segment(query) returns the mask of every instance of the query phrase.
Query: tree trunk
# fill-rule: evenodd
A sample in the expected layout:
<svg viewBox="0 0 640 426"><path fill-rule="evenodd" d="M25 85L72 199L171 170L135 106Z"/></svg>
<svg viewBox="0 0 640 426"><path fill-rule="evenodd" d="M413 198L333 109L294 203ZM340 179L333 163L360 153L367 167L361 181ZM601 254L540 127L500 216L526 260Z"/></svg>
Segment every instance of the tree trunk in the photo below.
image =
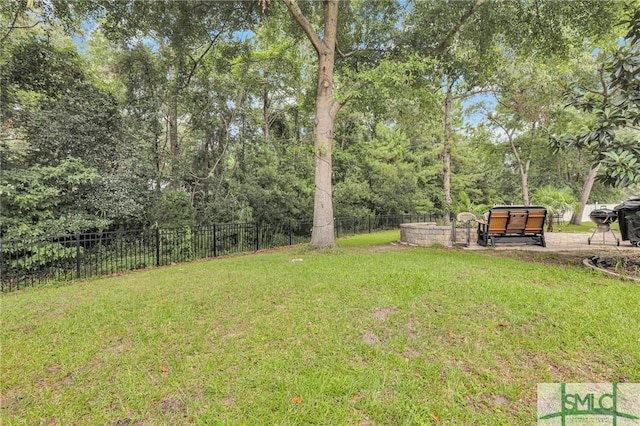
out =
<svg viewBox="0 0 640 426"><path fill-rule="evenodd" d="M173 161L176 162L179 155L178 137L177 110L177 93L171 93L169 101L169 114L168 118L169 122L169 139L172 158Z"/></svg>
<svg viewBox="0 0 640 426"><path fill-rule="evenodd" d="M530 205L530 198L528 184L528 174L530 166L530 160L527 160L525 164L524 169L521 167L522 190L523 192L523 204L526 206Z"/></svg>
<svg viewBox="0 0 640 426"><path fill-rule="evenodd" d="M451 135L452 119L451 115L453 80L448 76L445 77L446 87L445 105L444 116L444 138L443 171L443 190L444 194L443 205L443 222L445 226L450 225L450 214L452 201L451 192Z"/></svg>
<svg viewBox="0 0 640 426"><path fill-rule="evenodd" d="M175 70L172 65L169 70L170 86L168 104L168 136L171 155L171 172L170 181L173 185L177 184L178 177L179 163L178 128L178 91L176 79Z"/></svg>
<svg viewBox="0 0 640 426"><path fill-rule="evenodd" d="M153 155L155 170L155 189L158 194L160 194L162 185L162 169L161 152L160 154L161 148L161 133L155 135L153 150Z"/></svg>
<svg viewBox="0 0 640 426"><path fill-rule="evenodd" d="M332 196L332 151L334 140L335 119L333 93L333 76L334 52L332 48L320 54L319 67L318 92L316 103L316 115L314 123L314 143L315 153L314 157L315 171L314 218L311 245L317 248L331 247L335 246Z"/></svg>
<svg viewBox="0 0 640 426"><path fill-rule="evenodd" d="M265 89L263 92L263 113L264 129L264 133L265 141L269 144L270 138L270 103L268 91Z"/></svg>
<svg viewBox="0 0 640 426"><path fill-rule="evenodd" d="M530 203L529 199L528 178L528 173L530 165L530 159L525 163L523 163L516 146L515 145L514 140L513 133L507 133L507 137L509 141L510 146L518 165L519 170L521 179L522 192L524 205L529 205Z"/></svg>
<svg viewBox="0 0 640 426"><path fill-rule="evenodd" d="M341 105L333 99L333 80L338 12L338 0L324 0L324 27L322 40L318 35L303 14L294 0L283 0L292 15L312 43L318 55L318 87L316 101L316 113L314 123L314 155L315 171L314 214L311 244L313 248L335 248L334 224L332 198L332 150L334 141L335 118Z"/></svg>
<svg viewBox="0 0 640 426"><path fill-rule="evenodd" d="M572 215L570 223L574 225L581 225L584 209L588 201L590 194L591 190L600 167L600 162L590 169L590 171L585 181L579 200L579 204L576 211Z"/></svg>

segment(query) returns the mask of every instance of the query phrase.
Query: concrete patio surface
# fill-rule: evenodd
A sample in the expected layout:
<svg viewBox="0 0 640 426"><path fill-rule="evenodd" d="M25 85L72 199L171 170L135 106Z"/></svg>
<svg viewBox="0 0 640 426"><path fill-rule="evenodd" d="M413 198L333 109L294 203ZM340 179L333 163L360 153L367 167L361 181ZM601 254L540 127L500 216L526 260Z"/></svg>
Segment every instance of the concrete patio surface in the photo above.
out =
<svg viewBox="0 0 640 426"><path fill-rule="evenodd" d="M604 233L597 232L593 237L590 245L588 241L592 233L547 232L544 234L547 247L543 247L536 245L517 243L511 243L506 240L497 243L494 250L525 250L555 252L572 252L579 251L592 252L596 253L610 251L616 252L620 251L640 253L640 248L631 245L629 241L622 241L619 232L614 233L620 241L620 246L616 246L616 240L610 232ZM473 240L471 246L464 249L469 250L484 250L491 248L477 245ZM476 236L472 234L472 240Z"/></svg>

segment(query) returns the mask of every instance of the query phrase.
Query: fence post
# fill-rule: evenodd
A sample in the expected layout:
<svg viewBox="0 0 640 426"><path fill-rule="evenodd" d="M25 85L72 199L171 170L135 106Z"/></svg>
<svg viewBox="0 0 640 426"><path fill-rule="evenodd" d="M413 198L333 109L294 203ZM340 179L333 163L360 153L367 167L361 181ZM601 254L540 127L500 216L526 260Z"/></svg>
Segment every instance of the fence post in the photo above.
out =
<svg viewBox="0 0 640 426"><path fill-rule="evenodd" d="M2 239L0 239L0 292L4 292L4 279L3 281L4 273L4 267L3 263L4 255L3 257Z"/></svg>
<svg viewBox="0 0 640 426"><path fill-rule="evenodd" d="M356 229L356 220L357 220L355 216L353 218L353 234L355 235L357 234Z"/></svg>
<svg viewBox="0 0 640 426"><path fill-rule="evenodd" d="M466 222L466 247L469 247L470 245L471 233L471 221L469 220L467 221Z"/></svg>
<svg viewBox="0 0 640 426"><path fill-rule="evenodd" d="M371 233L371 217L369 214L368 219L368 233Z"/></svg>
<svg viewBox="0 0 640 426"><path fill-rule="evenodd" d="M455 220L451 222L451 228L452 226L451 233L451 244L453 248L454 246L455 248L457 239L456 232L456 222Z"/></svg>
<svg viewBox="0 0 640 426"><path fill-rule="evenodd" d="M214 222L213 227L213 257L217 257L217 240L216 225Z"/></svg>
<svg viewBox="0 0 640 426"><path fill-rule="evenodd" d="M292 220L289 220L289 245L292 245Z"/></svg>
<svg viewBox="0 0 640 426"><path fill-rule="evenodd" d="M155 233L155 246L156 262L156 266L159 267L160 265L160 229L156 226Z"/></svg>
<svg viewBox="0 0 640 426"><path fill-rule="evenodd" d="M76 234L76 278L79 279L81 278L81 271L80 248L80 234L78 231Z"/></svg>
<svg viewBox="0 0 640 426"><path fill-rule="evenodd" d="M260 250L259 249L259 224L260 223L256 222L255 229L255 233L256 237L255 238L255 243L256 251Z"/></svg>

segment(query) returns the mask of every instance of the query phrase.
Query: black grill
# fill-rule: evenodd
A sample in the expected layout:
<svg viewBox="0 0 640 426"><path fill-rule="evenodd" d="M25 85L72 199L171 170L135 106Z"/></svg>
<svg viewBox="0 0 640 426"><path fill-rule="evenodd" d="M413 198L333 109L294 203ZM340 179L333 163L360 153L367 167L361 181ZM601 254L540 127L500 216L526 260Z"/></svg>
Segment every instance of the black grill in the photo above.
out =
<svg viewBox="0 0 640 426"><path fill-rule="evenodd" d="M617 212L610 209L604 208L593 210L589 215L590 220L598 226L594 231L592 235L588 239L588 244L591 244L593 237L597 231L603 233L603 245L605 242L605 237L606 233L610 232L613 236L617 245L619 246L621 241L617 238L610 225L616 221L618 216Z"/></svg>
<svg viewBox="0 0 640 426"><path fill-rule="evenodd" d="M617 213L610 209L597 209L591 212L589 216L591 221L598 225L609 225L613 223L617 220Z"/></svg>

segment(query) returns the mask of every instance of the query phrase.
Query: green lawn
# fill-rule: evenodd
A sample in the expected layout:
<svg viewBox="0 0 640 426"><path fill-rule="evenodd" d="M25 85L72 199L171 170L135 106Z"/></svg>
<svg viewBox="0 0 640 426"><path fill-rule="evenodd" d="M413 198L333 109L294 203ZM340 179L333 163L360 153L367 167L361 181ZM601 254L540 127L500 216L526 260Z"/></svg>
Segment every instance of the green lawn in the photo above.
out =
<svg viewBox="0 0 640 426"><path fill-rule="evenodd" d="M373 425L420 424L529 425L536 422L536 384L543 382L640 382L640 285L610 279L584 268L511 258L493 251L473 252L460 250L413 248L387 244L399 236L397 231L343 239L338 251L316 252L300 247L192 263L55 287L30 289L2 296L1 425L52 425L240 425Z"/></svg>
<svg viewBox="0 0 640 426"><path fill-rule="evenodd" d="M570 232L589 233L593 233L596 229L596 225L588 220L583 222L579 226L568 223L562 224L554 224L554 232ZM615 222L609 226L617 233L619 232L619 222Z"/></svg>

